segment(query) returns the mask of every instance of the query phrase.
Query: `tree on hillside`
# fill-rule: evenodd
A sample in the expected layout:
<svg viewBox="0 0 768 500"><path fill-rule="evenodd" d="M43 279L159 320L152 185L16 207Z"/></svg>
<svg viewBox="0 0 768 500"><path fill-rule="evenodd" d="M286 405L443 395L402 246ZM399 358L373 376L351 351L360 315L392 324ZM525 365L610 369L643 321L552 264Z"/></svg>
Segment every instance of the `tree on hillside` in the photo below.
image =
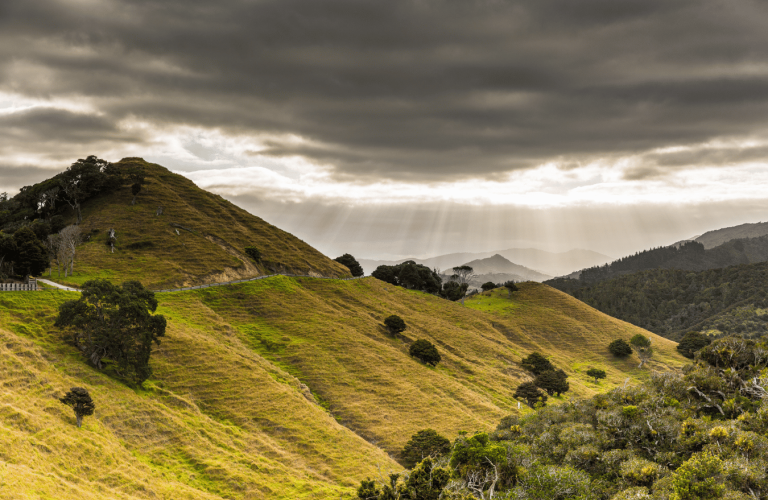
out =
<svg viewBox="0 0 768 500"><path fill-rule="evenodd" d="M461 284L456 281L449 281L443 284L440 296L448 300L453 301L463 300L466 294L468 288L468 284Z"/></svg>
<svg viewBox="0 0 768 500"><path fill-rule="evenodd" d="M555 368L549 360L541 354L537 352L533 352L527 357L522 359L520 364L524 368L532 372L533 374L538 375L546 371L556 370Z"/></svg>
<svg viewBox="0 0 768 500"><path fill-rule="evenodd" d="M402 332L406 329L406 324L402 318L396 315L391 315L384 320L384 324L392 335L396 335Z"/></svg>
<svg viewBox="0 0 768 500"><path fill-rule="evenodd" d="M49 261L47 249L37 238L33 231L28 227L23 227L15 232L13 237L16 248L16 252L13 258L14 262L14 272L19 275L24 276L40 276L48 266Z"/></svg>
<svg viewBox="0 0 768 500"><path fill-rule="evenodd" d="M567 376L561 368L557 370L548 370L539 374L534 381L534 384L538 387L546 391L549 396L556 394L558 397L563 393L569 391L569 384L567 381Z"/></svg>
<svg viewBox="0 0 768 500"><path fill-rule="evenodd" d="M431 342L423 339L419 339L410 345L409 352L410 356L414 357L426 364L436 366L441 361L441 357L436 348Z"/></svg>
<svg viewBox="0 0 768 500"><path fill-rule="evenodd" d="M371 276L384 282L409 289L422 291L432 294L438 294L441 290L442 280L437 272L423 265L417 264L413 261L404 261L406 262L391 266L384 265L378 266Z"/></svg>
<svg viewBox="0 0 768 500"><path fill-rule="evenodd" d="M620 358L624 358L632 354L632 348L625 340L621 339L616 339L609 344L608 348L611 353L615 356Z"/></svg>
<svg viewBox="0 0 768 500"><path fill-rule="evenodd" d="M630 344L635 352L636 352L641 361L639 367L641 367L649 360L650 360L653 354L653 350L651 346L651 340L641 334L637 334L630 339Z"/></svg>
<svg viewBox="0 0 768 500"><path fill-rule="evenodd" d="M512 291L513 292L520 290L519 289L515 283L514 281L506 281L508 282L504 283L504 287L507 288L508 292L508 297L511 298Z"/></svg>
<svg viewBox="0 0 768 500"><path fill-rule="evenodd" d="M334 259L337 262L347 267L350 271L353 277L360 277L364 275L363 269L358 262L351 254L345 254L341 256Z"/></svg>
<svg viewBox="0 0 768 500"><path fill-rule="evenodd" d="M86 389L78 387L73 387L64 397L59 399L60 402L72 408L76 416L77 426L79 429L81 426L83 417L88 416L93 414L95 409L95 404Z"/></svg>
<svg viewBox="0 0 768 500"><path fill-rule="evenodd" d="M135 205L137 196L141 192L145 179L145 175L144 170L140 167L135 167L129 171L128 177L131 183L131 190L133 197L130 205Z"/></svg>
<svg viewBox="0 0 768 500"><path fill-rule="evenodd" d="M481 289L485 292L496 288L498 286L494 283L489 281L481 285Z"/></svg>
<svg viewBox="0 0 768 500"><path fill-rule="evenodd" d="M151 375L151 369L149 365L152 343L160 344L159 338L165 334L166 321L163 315L154 314L158 304L153 292L145 288L138 281L127 281L119 287L104 280L91 280L83 284L81 298L62 303L54 326L67 329L75 346L80 349L92 365L100 369L108 368L130 382L139 385Z"/></svg>
<svg viewBox="0 0 768 500"><path fill-rule="evenodd" d="M594 378L595 383L598 383L599 378L600 379L605 379L607 375L605 371L600 369L592 368L590 368L586 373L587 376Z"/></svg>
<svg viewBox="0 0 768 500"><path fill-rule="evenodd" d="M259 262L261 258L261 254L259 250L254 246L246 246L244 249L245 253L253 260L256 262Z"/></svg>
<svg viewBox="0 0 768 500"><path fill-rule="evenodd" d="M66 275L66 267L68 262L70 267L69 274L72 275L74 271L74 263L77 246L82 243L82 232L79 225L69 225L61 230L59 233L59 243L62 247L63 253L65 257L65 277Z"/></svg>
<svg viewBox="0 0 768 500"><path fill-rule="evenodd" d="M116 181L110 178L115 176L109 168L110 163L91 155L72 164L66 171L59 175L60 190L64 193L64 199L76 213L77 224L82 223L81 203L98 193Z"/></svg>
<svg viewBox="0 0 768 500"><path fill-rule="evenodd" d="M17 253L16 241L12 235L6 233L0 232L0 277L4 277L12 273L12 267L13 261Z"/></svg>
<svg viewBox="0 0 768 500"><path fill-rule="evenodd" d="M711 337L699 332L691 331L686 333L680 341L676 348L682 355L690 359L694 359L695 352L709 345L712 341Z"/></svg>
<svg viewBox="0 0 768 500"><path fill-rule="evenodd" d="M449 440L442 436L432 429L424 429L411 436L410 440L405 445L401 454L402 458L402 462L405 467L411 468L426 458L430 457L434 458L449 452L451 448L451 444Z"/></svg>
<svg viewBox="0 0 768 500"><path fill-rule="evenodd" d="M536 408L537 405L542 406L546 405L547 398L547 394L536 386L533 382L525 382L518 386L514 394L515 398L524 400L531 408Z"/></svg>
<svg viewBox="0 0 768 500"><path fill-rule="evenodd" d="M454 273L451 277L451 280L456 282L460 284L465 292L469 285L469 281L475 276L472 266L463 265L461 266L457 266L452 269ZM461 301L464 306L464 296L462 296Z"/></svg>

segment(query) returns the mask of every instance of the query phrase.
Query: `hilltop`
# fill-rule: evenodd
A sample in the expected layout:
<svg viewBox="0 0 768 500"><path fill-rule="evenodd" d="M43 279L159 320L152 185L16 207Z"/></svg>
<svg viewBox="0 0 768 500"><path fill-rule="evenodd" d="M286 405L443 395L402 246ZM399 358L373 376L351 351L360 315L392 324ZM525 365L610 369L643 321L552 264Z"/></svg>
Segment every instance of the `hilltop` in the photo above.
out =
<svg viewBox="0 0 768 500"><path fill-rule="evenodd" d="M543 281L552 277L547 275L512 262L499 254L496 254L487 258L474 260L464 264L473 268L475 274L479 275L500 274L511 276L505 280L497 279L498 282L510 280L519 281Z"/></svg>
<svg viewBox="0 0 768 500"><path fill-rule="evenodd" d="M704 245L705 249L713 248L734 239L755 238L768 235L768 222L760 222L758 223L747 223L736 226L710 231L694 238L694 240Z"/></svg>
<svg viewBox="0 0 768 500"><path fill-rule="evenodd" d="M28 485L57 498L94 498L98 491L112 498L144 498L179 491L174 498L321 498L349 496L357 480L400 467L392 460L415 431L430 427L453 439L459 432L491 429L506 415L518 413L513 394L519 382L532 378L517 363L534 349L544 353L570 375L571 389L561 400L594 394L647 376L650 370L637 368L637 359L617 360L609 354L605 346L616 337L627 339L639 332L651 336L658 354L650 369L669 369L683 365L674 343L607 316L548 286L526 282L509 299L502 288L468 299L466 307L430 295L396 287L371 278L353 281L279 277L230 286L159 295L159 311L169 319L169 331L151 360L155 374L142 391L133 391L88 366L73 348L65 344L52 326L56 305L72 295L54 291L0 295L0 332L3 354L1 403L4 409L3 460L12 465L11 491L27 491ZM78 432L67 409L52 398L72 386L87 386L97 400L97 411ZM422 337L436 343L444 360L434 369L417 362L406 353L411 342ZM390 314L400 314L409 326L400 338L390 336L381 322ZM584 373L591 366L606 369L609 378L596 385Z"/></svg>
<svg viewBox="0 0 768 500"><path fill-rule="evenodd" d="M116 189L89 198L82 205L81 229L88 240L76 249L75 274L59 281L78 286L89 279L98 277L113 280L137 279L150 288L167 288L227 281L277 272L341 277L350 275L348 269L325 256L305 242L251 214L219 196L200 189L190 180L163 167L137 158L126 158L110 165L114 171L124 175ZM14 198L24 202L56 184L56 178L25 188ZM127 173L140 170L144 176L142 189L134 199ZM57 210L69 224L75 222L75 212L59 199ZM261 252L261 259L255 262L244 253L245 246L254 246ZM114 229L116 237L114 254L107 244L109 229Z"/></svg>

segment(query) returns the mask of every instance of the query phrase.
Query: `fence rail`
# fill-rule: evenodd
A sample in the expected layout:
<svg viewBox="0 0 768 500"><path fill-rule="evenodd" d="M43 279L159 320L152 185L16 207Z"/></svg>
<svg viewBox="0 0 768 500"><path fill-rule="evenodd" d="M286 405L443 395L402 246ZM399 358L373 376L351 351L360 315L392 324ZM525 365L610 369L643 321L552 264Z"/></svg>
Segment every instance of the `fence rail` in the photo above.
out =
<svg viewBox="0 0 768 500"><path fill-rule="evenodd" d="M30 281L30 284L14 283L0 283L0 291L37 291L38 289L36 281Z"/></svg>

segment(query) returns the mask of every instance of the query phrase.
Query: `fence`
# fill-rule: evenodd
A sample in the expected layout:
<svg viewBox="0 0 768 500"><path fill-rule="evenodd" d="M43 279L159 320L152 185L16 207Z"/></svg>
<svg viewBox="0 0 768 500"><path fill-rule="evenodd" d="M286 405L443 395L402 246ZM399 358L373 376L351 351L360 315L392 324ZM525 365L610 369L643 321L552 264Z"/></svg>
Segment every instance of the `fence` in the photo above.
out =
<svg viewBox="0 0 768 500"><path fill-rule="evenodd" d="M38 289L36 280L30 280L29 284L15 283L0 283L0 291L37 291Z"/></svg>

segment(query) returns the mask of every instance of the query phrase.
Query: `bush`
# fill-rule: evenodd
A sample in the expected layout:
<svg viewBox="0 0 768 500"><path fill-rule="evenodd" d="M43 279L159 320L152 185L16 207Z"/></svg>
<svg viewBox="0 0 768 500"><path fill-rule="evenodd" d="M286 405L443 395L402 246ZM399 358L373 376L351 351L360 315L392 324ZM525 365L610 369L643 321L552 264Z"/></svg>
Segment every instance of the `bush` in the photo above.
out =
<svg viewBox="0 0 768 500"><path fill-rule="evenodd" d="M432 429L425 429L418 432L411 437L404 447L401 455L403 465L408 468L412 468L425 458L430 457L436 457L448 453L451 448L451 444L448 439L440 435Z"/></svg>
<svg viewBox="0 0 768 500"><path fill-rule="evenodd" d="M533 352L521 361L521 366L536 375L538 375L546 371L550 371L555 369L551 362L538 352Z"/></svg>
<svg viewBox="0 0 768 500"><path fill-rule="evenodd" d="M244 248L245 252L250 258L256 262L259 262L261 259L261 254L259 250L255 247L253 246L248 246Z"/></svg>
<svg viewBox="0 0 768 500"><path fill-rule="evenodd" d="M676 348L685 358L693 359L695 352L709 345L713 341L710 337L701 333L692 331L686 333L680 341Z"/></svg>
<svg viewBox="0 0 768 500"><path fill-rule="evenodd" d="M569 384L567 381L567 376L563 370L548 370L539 374L533 383L538 387L545 390L549 396L556 395L559 397L562 393L569 391Z"/></svg>
<svg viewBox="0 0 768 500"><path fill-rule="evenodd" d="M605 371L600 369L590 368L586 373L587 376L594 378L596 384L597 383L599 379L605 379L607 375Z"/></svg>
<svg viewBox="0 0 768 500"><path fill-rule="evenodd" d="M536 408L537 405L544 406L547 400L547 394L536 386L533 382L525 382L517 387L514 397L518 399L522 399L532 408Z"/></svg>
<svg viewBox="0 0 768 500"><path fill-rule="evenodd" d="M456 281L449 281L444 284L440 293L440 296L448 300L455 301L461 300L466 294L469 285L465 283L463 284Z"/></svg>
<svg viewBox="0 0 768 500"><path fill-rule="evenodd" d="M498 286L494 283L489 281L481 285L481 289L485 292L496 288Z"/></svg>
<svg viewBox="0 0 768 500"><path fill-rule="evenodd" d="M637 348L646 348L651 346L651 342L649 338L644 336L641 334L635 334L630 340L630 345Z"/></svg>
<svg viewBox="0 0 768 500"><path fill-rule="evenodd" d="M406 324L403 319L396 315L391 315L384 320L385 325L388 329L390 333L394 335L398 334L402 332L406 329Z"/></svg>
<svg viewBox="0 0 768 500"><path fill-rule="evenodd" d="M724 490L724 486L719 479L723 464L721 458L705 452L694 455L677 469L673 476L673 500L698 500L713 499L722 497Z"/></svg>
<svg viewBox="0 0 768 500"><path fill-rule="evenodd" d="M420 339L411 344L409 350L409 354L423 362L423 363L435 366L441 361L441 357L436 348L432 343L424 339Z"/></svg>
<svg viewBox="0 0 768 500"><path fill-rule="evenodd" d="M345 254L341 256L334 259L337 262L347 267L350 271L353 277L360 277L364 275L363 269L358 262L351 254Z"/></svg>
<svg viewBox="0 0 768 500"><path fill-rule="evenodd" d="M608 347L609 351L615 356L620 358L624 358L632 354L632 349L628 343L622 339L618 339L611 342Z"/></svg>

